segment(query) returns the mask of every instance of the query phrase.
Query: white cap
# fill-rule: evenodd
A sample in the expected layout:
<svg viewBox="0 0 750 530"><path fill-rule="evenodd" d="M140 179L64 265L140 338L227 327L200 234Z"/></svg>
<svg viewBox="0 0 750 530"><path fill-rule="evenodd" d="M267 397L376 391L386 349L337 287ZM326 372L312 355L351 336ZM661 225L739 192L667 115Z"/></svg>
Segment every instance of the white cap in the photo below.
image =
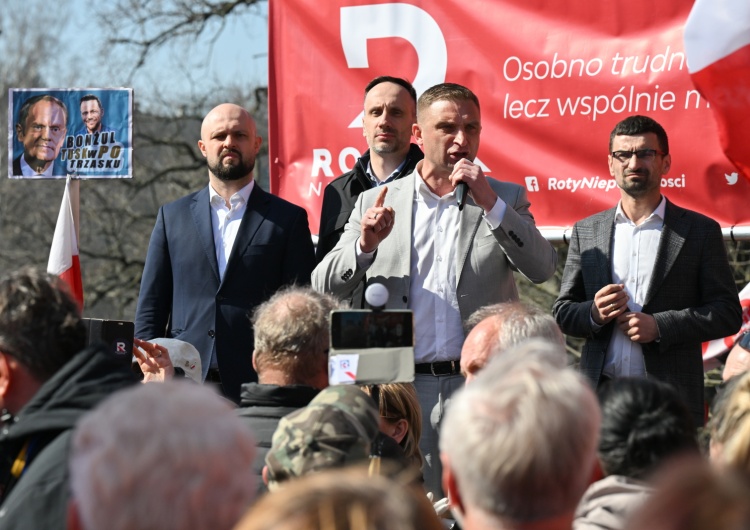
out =
<svg viewBox="0 0 750 530"><path fill-rule="evenodd" d="M169 338L156 338L149 341L167 348L170 359L174 367L183 369L186 375L198 383L202 383L201 368L201 362L199 353L195 347L191 344L177 339Z"/></svg>

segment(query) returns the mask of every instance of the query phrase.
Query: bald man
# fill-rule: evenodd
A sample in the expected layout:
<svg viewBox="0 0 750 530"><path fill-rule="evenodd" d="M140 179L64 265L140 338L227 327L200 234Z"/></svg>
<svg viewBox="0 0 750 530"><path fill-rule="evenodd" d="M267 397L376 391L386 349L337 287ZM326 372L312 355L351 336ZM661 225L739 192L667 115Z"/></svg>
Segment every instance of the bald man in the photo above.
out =
<svg viewBox="0 0 750 530"><path fill-rule="evenodd" d="M315 264L314 251L305 210L264 191L253 181L253 171L262 140L258 135L254 120L246 110L234 104L222 104L210 111L203 121L198 146L207 163L209 180L207 187L160 208L149 245L142 279L136 318L136 337L147 340L156 337L168 337L182 340L194 345L201 355L203 381L215 383L225 396L239 403L240 385L258 380L252 365L253 333L248 314L282 286L290 284L307 285Z"/></svg>

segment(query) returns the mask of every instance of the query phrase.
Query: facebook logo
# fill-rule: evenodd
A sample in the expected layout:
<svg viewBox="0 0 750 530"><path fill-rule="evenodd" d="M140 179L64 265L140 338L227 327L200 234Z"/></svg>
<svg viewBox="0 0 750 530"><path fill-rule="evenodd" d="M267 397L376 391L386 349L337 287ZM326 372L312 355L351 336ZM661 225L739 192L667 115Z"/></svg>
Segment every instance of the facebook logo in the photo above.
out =
<svg viewBox="0 0 750 530"><path fill-rule="evenodd" d="M528 191L533 192L537 192L539 191L539 187L538 180L536 176L526 176L525 179L526 184Z"/></svg>

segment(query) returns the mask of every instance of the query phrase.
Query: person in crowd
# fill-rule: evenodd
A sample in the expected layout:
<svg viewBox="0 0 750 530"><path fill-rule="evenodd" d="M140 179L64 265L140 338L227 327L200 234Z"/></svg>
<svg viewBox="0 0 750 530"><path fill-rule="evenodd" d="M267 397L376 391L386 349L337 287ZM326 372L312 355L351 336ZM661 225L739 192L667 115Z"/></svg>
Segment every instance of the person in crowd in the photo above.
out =
<svg viewBox="0 0 750 530"><path fill-rule="evenodd" d="M177 339L159 338L146 341L134 338L133 355L135 363L133 368L136 373L142 373L142 383L155 382L161 382L175 378L189 378L193 381L200 384L202 380L201 373L200 355L193 345Z"/></svg>
<svg viewBox="0 0 750 530"><path fill-rule="evenodd" d="M466 322L469 332L462 347L460 359L461 372L465 377L468 385L491 358L531 338L545 339L561 346L561 360L565 360L565 339L556 322L550 315L539 308L526 302L514 301L485 306L475 311Z"/></svg>
<svg viewBox="0 0 750 530"><path fill-rule="evenodd" d="M34 96L26 100L20 108L15 130L18 141L23 145L23 153L14 159L12 168L14 176L41 177L52 178L54 168L54 161L57 157L64 141L67 128L68 111L66 105L59 99L51 95L46 94Z"/></svg>
<svg viewBox="0 0 750 530"><path fill-rule="evenodd" d="M420 96L417 106L417 121L411 132L426 156L410 175L379 188L366 191L359 196L342 236L333 250L326 255L313 272L313 285L316 290L330 292L342 299L351 299L362 282L384 284L390 294L385 307L389 309L413 309L415 322L415 384L423 415L421 450L426 460L425 475L427 489L441 496L438 433L444 406L454 391L463 385L459 364L461 349L464 339L463 321L478 307L519 298L512 271L517 270L533 282L544 282L555 272L557 253L536 228L524 187L486 177L480 166L474 163L479 146L482 125L478 97L467 88L453 83L444 83L429 88ZM362 308L363 301L354 299L352 305Z"/></svg>
<svg viewBox="0 0 750 530"><path fill-rule="evenodd" d="M253 430L258 448L254 468L259 480L259 493L266 491L265 485L260 479L266 455L272 444L272 438L281 418L308 405L319 392L328 385L329 314L340 305L333 297L306 288L293 286L282 289L256 308L253 318L254 338L253 366L258 375L258 382L243 383L239 412L240 418Z"/></svg>
<svg viewBox="0 0 750 530"><path fill-rule="evenodd" d="M622 530L627 519L653 491L651 481L654 474L665 461L688 454L699 456L695 427L689 410L675 390L665 383L653 379L619 378L601 387L599 394L602 416L598 453L598 459L603 478L592 484L587 490L579 504L573 526L574 530Z"/></svg>
<svg viewBox="0 0 750 530"><path fill-rule="evenodd" d="M391 383L376 385L367 385L362 387L365 392L373 398L377 397L380 419L380 432L395 440L401 447L405 456L417 469L421 469L423 464L419 443L421 436L422 422L421 411L415 387L412 383Z"/></svg>
<svg viewBox="0 0 750 530"><path fill-rule="evenodd" d="M722 380L725 382L735 376L743 374L750 369L750 331L747 331L738 337L734 345L728 353L722 374Z"/></svg>
<svg viewBox="0 0 750 530"><path fill-rule="evenodd" d="M257 380L250 353L254 333L247 315L282 286L292 284L308 284L315 261L312 242L305 210L263 191L253 178L254 163L261 144L254 120L246 110L234 104L222 104L210 111L203 121L198 147L207 161L209 186L160 208L150 242L143 273L135 321L135 336L141 339L160 337L176 338L192 344L201 353L202 379L216 384L227 397L239 403L241 384Z"/></svg>
<svg viewBox="0 0 750 530"><path fill-rule="evenodd" d="M714 220L676 205L661 194L661 181L671 168L668 138L664 128L647 116L631 116L616 124L610 135L608 160L610 173L620 190L620 200L615 207L577 222L573 228L559 296L553 306L554 315L563 332L573 336L586 338L579 367L595 386L612 378L651 376L672 384L688 404L698 427L704 423L702 342L734 334L741 325L742 314L720 227Z"/></svg>
<svg viewBox="0 0 750 530"><path fill-rule="evenodd" d="M412 173L418 161L422 160L423 154L420 148L411 142L412 127L416 120L416 91L407 80L391 76L379 76L368 82L364 92L363 133L369 148L356 162L353 169L332 181L324 189L316 257L318 262L333 249L343 233L345 225L354 207L356 199L363 191L386 184Z"/></svg>
<svg viewBox="0 0 750 530"><path fill-rule="evenodd" d="M717 469L701 458L679 459L661 473L656 483L654 492L628 520L624 530L737 530L750 528L750 486L746 475L730 469Z"/></svg>
<svg viewBox="0 0 750 530"><path fill-rule="evenodd" d="M256 447L251 432L236 416L232 404L205 386L167 382L162 384L142 385L117 393L82 418L73 435L70 463L71 487L73 498L69 515L69 530L231 530L251 504L256 489L252 465Z"/></svg>
<svg viewBox="0 0 750 530"><path fill-rule="evenodd" d="M746 473L750 473L750 372L746 372L731 379L722 396L716 403L715 412L709 424L709 429L711 436L709 448L710 457L717 465L739 469Z"/></svg>
<svg viewBox="0 0 750 530"><path fill-rule="evenodd" d="M264 480L272 491L281 485L305 475L327 469L369 461L372 445L379 431L378 413L374 401L355 385L341 385L325 388L305 408L295 411L281 419L272 440L272 445L266 456L266 466L263 471Z"/></svg>
<svg viewBox="0 0 750 530"><path fill-rule="evenodd" d="M356 466L349 469L329 470L303 477L264 497L240 521L234 530L439 530L443 528L422 491L400 481L377 475L370 475L364 467Z"/></svg>
<svg viewBox="0 0 750 530"><path fill-rule="evenodd" d="M83 124L82 128L77 131L75 135L81 135L108 132L112 132L113 129L105 125L102 121L105 112L100 99L95 94L87 94L80 98L80 111Z"/></svg>
<svg viewBox="0 0 750 530"><path fill-rule="evenodd" d="M570 529L577 504L592 478L595 465L600 416L599 406L592 390L582 376L569 368L559 366L559 345L539 340L531 340L492 359L474 381L454 396L441 431L441 457L443 461L443 483L454 515L464 530L493 529L516 530L545 529L549 530Z"/></svg>
<svg viewBox="0 0 750 530"><path fill-rule="evenodd" d="M72 429L80 417L116 390L136 384L136 379L127 367L102 345L86 347L86 329L80 317L78 306L61 280L36 269L29 268L6 274L0 281L0 437L0 529L64 529L68 498L68 482L67 461Z"/></svg>

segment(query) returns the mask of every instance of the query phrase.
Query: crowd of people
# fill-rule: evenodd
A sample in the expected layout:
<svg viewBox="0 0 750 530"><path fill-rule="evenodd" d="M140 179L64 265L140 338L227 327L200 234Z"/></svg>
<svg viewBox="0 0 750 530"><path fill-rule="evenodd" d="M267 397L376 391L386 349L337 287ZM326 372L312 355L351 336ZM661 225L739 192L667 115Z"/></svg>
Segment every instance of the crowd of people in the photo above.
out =
<svg viewBox="0 0 750 530"><path fill-rule="evenodd" d="M539 284L554 275L558 254L536 227L524 187L487 177L475 162L482 130L479 100L469 88L449 82L434 86L418 97L408 81L383 75L365 87L363 129L369 148L353 169L326 187L316 256L304 210L262 190L252 176L261 141L250 113L234 104L221 104L205 116L198 145L208 165L208 187L160 208L148 250L136 315L133 371L99 345L88 346L80 313L61 280L30 268L0 278L0 528L370 530L463 529L740 529L750 525L750 377L742 360L736 362L705 426L711 442L702 448L697 439L706 419L700 342L736 333L743 317L717 222L665 199L659 184L672 165L666 131L650 117L631 116L614 125L607 162L621 194L617 205L574 225L559 296L550 313L518 299L514 271ZM330 313L339 308L366 308L364 290L376 282L389 288L385 309L410 309L414 319L414 382L329 386ZM579 362L572 363L563 333L587 338Z"/></svg>

